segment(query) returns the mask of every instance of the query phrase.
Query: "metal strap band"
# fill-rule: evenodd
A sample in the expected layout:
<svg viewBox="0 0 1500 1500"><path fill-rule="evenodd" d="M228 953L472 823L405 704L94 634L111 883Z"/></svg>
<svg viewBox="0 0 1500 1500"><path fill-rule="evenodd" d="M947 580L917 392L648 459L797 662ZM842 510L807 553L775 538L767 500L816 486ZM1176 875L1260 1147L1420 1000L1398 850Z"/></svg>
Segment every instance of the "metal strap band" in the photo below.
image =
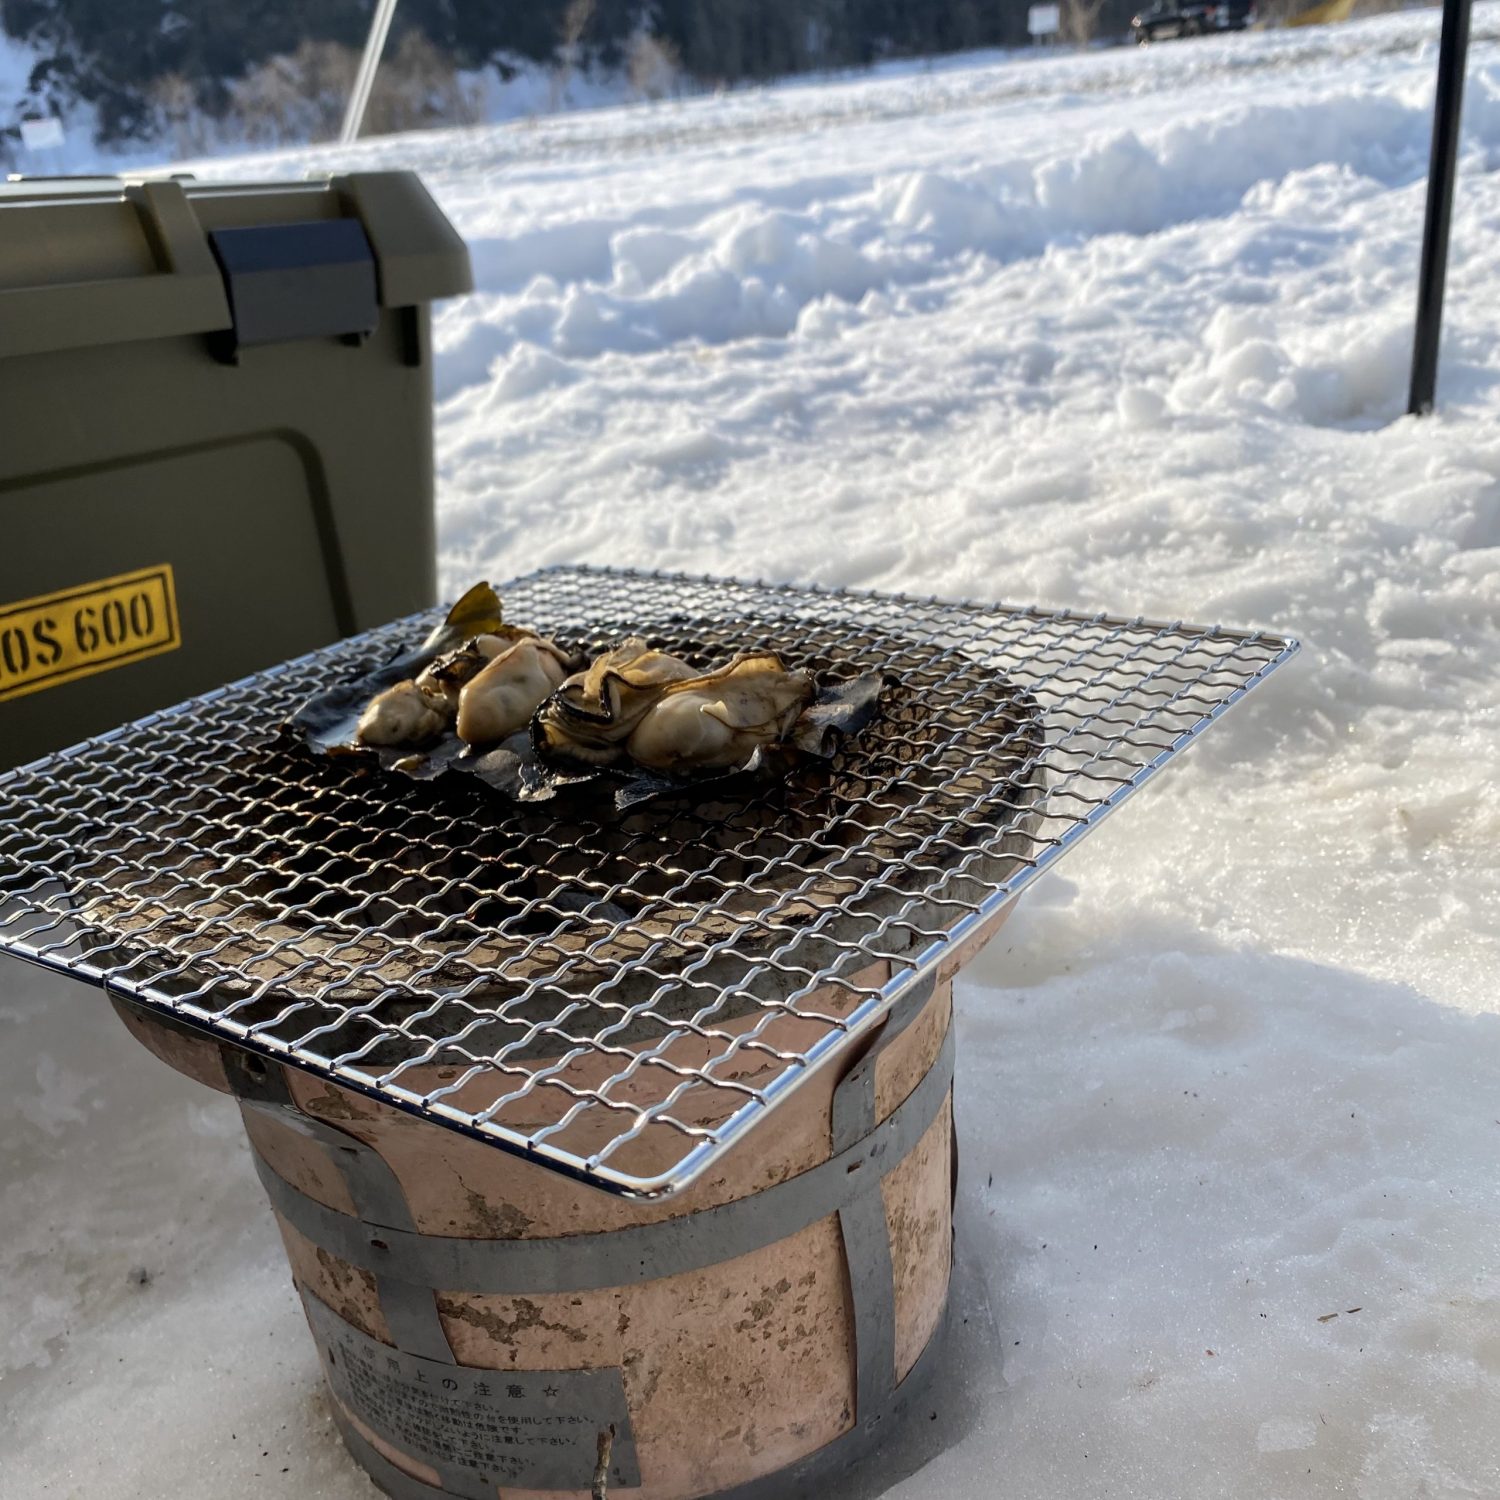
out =
<svg viewBox="0 0 1500 1500"><path fill-rule="evenodd" d="M879 1410L895 1383L894 1275L889 1242L890 1231L877 1178L875 1190L853 1200L839 1209L839 1223L849 1272L856 1358L855 1381L856 1418L860 1425L872 1425L880 1420Z"/></svg>
<svg viewBox="0 0 1500 1500"><path fill-rule="evenodd" d="M839 1224L849 1272L856 1359L855 1382L856 1421L861 1427L878 1425L895 1384L895 1292L889 1228L879 1184L883 1172L876 1174L873 1190L855 1197L839 1208ZM901 1035L927 1004L935 989L935 974L909 988L897 1002L871 1046L840 1083L833 1097L831 1114L834 1151L844 1151L872 1132L877 1114L877 1071L880 1055ZM953 1040L950 1028L944 1047Z"/></svg>
<svg viewBox="0 0 1500 1500"><path fill-rule="evenodd" d="M218 1048L220 1060L231 1091L240 1100L266 1104L292 1110L296 1108L281 1068L241 1049L221 1043Z"/></svg>
<svg viewBox="0 0 1500 1500"><path fill-rule="evenodd" d="M232 1090L245 1106L257 1110L320 1147L343 1179L359 1216L414 1232L414 1222L398 1177L380 1155L358 1138L302 1111L293 1101L281 1067L250 1056L241 1049L223 1045L220 1056ZM397 1348L433 1360L456 1363L438 1314L434 1289L376 1269L376 1288L381 1310ZM262 1160L252 1146L258 1170Z"/></svg>
<svg viewBox="0 0 1500 1500"><path fill-rule="evenodd" d="M434 1290L380 1274L375 1278L379 1305L397 1349L448 1364L457 1364L438 1313Z"/></svg>
<svg viewBox="0 0 1500 1500"><path fill-rule="evenodd" d="M877 1123L876 1072L879 1057L907 1028L931 998L935 987L935 975L929 975L906 990L892 1008L883 1026L858 1062L848 1071L835 1090L831 1111L832 1147L835 1155L871 1134Z"/></svg>
<svg viewBox="0 0 1500 1500"><path fill-rule="evenodd" d="M275 1209L313 1244L355 1266L422 1286L487 1294L534 1294L602 1289L693 1271L777 1242L867 1194L879 1202L878 1181L911 1151L937 1117L952 1083L954 1040L951 1028L930 1070L903 1103L863 1139L810 1170L759 1193L674 1219L603 1233L535 1239L491 1240L418 1234L405 1227L370 1223L330 1208L296 1189L255 1152L255 1166Z"/></svg>
<svg viewBox="0 0 1500 1500"><path fill-rule="evenodd" d="M888 1399L878 1422L858 1422L832 1441L791 1465L725 1490L702 1496L698 1500L808 1500L826 1495L828 1483L858 1464L887 1434L891 1423L903 1415L924 1392L939 1364L946 1331L947 1311L906 1378ZM331 1403L334 1421L353 1458L392 1500L446 1500L449 1496L470 1500L468 1487L437 1489L407 1474L382 1455L349 1422L337 1403Z"/></svg>
<svg viewBox="0 0 1500 1500"><path fill-rule="evenodd" d="M880 1407L864 1420L859 1420L835 1440L783 1469L719 1492L702 1500L827 1500L830 1483L862 1461L889 1436L891 1425L905 1414L923 1396L938 1367L947 1329L948 1311L946 1306L930 1339L903 1381L886 1395Z"/></svg>

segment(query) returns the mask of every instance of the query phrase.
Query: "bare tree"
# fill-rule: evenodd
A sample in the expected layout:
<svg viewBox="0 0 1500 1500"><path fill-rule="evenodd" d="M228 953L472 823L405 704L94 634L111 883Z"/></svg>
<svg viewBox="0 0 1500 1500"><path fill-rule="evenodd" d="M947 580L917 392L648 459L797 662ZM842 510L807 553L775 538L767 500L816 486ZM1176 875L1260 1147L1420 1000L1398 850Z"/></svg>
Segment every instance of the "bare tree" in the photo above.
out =
<svg viewBox="0 0 1500 1500"><path fill-rule="evenodd" d="M336 139L359 62L357 51L333 42L304 41L295 52L271 58L230 86L231 101L227 116L227 126L253 145L285 145ZM478 90L460 78L452 58L414 30L406 35L378 72L365 118L367 133L382 134L432 127L475 123L482 114ZM166 101L159 107L170 124Z"/></svg>
<svg viewBox="0 0 1500 1500"><path fill-rule="evenodd" d="M210 145L209 117L203 108L194 84L180 72L158 76L151 84L148 93L157 118L157 134L168 139L173 158L181 159L206 153Z"/></svg>
<svg viewBox="0 0 1500 1500"><path fill-rule="evenodd" d="M596 7L596 0L569 0L562 22L562 44L575 58L583 36L593 18Z"/></svg>
<svg viewBox="0 0 1500 1500"><path fill-rule="evenodd" d="M372 134L394 133L407 130L477 123L482 113L479 87L465 84L458 73L453 58L416 30L405 34L394 54L378 72L366 114L365 132Z"/></svg>
<svg viewBox="0 0 1500 1500"><path fill-rule="evenodd" d="M669 38L659 37L642 28L631 37L626 51L626 70L632 91L639 99L658 100L677 91L681 84L681 64L679 52Z"/></svg>
<svg viewBox="0 0 1500 1500"><path fill-rule="evenodd" d="M1060 10L1061 29L1064 36L1079 48L1087 47L1095 37L1104 0L1061 0Z"/></svg>
<svg viewBox="0 0 1500 1500"><path fill-rule="evenodd" d="M559 42L556 52L557 62L553 69L550 92L553 110L564 104L568 84L583 60L582 39L594 16L597 0L570 0L564 11L559 33Z"/></svg>
<svg viewBox="0 0 1500 1500"><path fill-rule="evenodd" d="M358 53L332 41L304 40L294 53L273 56L230 85L231 102L227 114L228 124L252 145L280 145L336 139L346 101L358 66Z"/></svg>

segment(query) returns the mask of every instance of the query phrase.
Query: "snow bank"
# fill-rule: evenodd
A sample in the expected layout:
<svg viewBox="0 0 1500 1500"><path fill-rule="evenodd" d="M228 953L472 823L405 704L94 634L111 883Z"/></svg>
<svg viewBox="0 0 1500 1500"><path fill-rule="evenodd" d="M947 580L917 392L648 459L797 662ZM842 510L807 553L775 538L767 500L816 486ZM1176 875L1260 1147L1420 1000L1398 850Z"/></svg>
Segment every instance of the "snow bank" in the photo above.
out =
<svg viewBox="0 0 1500 1500"><path fill-rule="evenodd" d="M930 310L936 286L975 262L1033 261L1051 248L1117 234L1144 237L1190 222L1228 217L1264 230L1261 241L1240 250L1243 269L1269 272L1286 225L1341 213L1383 189L1412 184L1424 170L1431 101L1422 91L1384 92L1356 86L1323 90L1315 100L1239 106L1147 133L1111 130L1062 155L1055 148L962 170L821 176L809 202L784 189L725 205L701 204L688 224L682 203L477 240L474 249L481 299L463 308L455 335L444 329L440 396L483 385L494 395L513 388L494 368L519 350L541 347L567 361L657 351L677 343L724 344L752 338L834 337L890 309L883 295L862 310L866 295L922 286L924 311ZM1197 398L1236 397L1257 380L1275 406L1321 423L1392 416L1404 360L1402 321L1321 350L1286 351L1267 338L1239 338L1238 329L1252 325L1239 315L1215 327L1210 384L1195 386ZM1471 80L1466 145L1475 155L1500 148L1500 72L1489 66Z"/></svg>
<svg viewBox="0 0 1500 1500"><path fill-rule="evenodd" d="M1258 623L1302 636L1304 654L1024 899L1013 923L960 983L958 1116L963 1148L955 1338L929 1412L844 1495L1403 1500L1500 1495L1500 1123L1495 974L1500 966L1500 360L1493 313L1500 280L1500 14L1478 6L1437 419L1402 419L1437 15L1072 59L940 69L234 163L245 178L346 163L416 165L474 246L480 290L437 314L438 448L445 586L564 560L605 561ZM0 1437L18 1495L356 1497L369 1491L332 1441L311 1353L232 1117L141 1055L92 996L9 971L0 1003L0 1213L7 1321L0 1342Z"/></svg>

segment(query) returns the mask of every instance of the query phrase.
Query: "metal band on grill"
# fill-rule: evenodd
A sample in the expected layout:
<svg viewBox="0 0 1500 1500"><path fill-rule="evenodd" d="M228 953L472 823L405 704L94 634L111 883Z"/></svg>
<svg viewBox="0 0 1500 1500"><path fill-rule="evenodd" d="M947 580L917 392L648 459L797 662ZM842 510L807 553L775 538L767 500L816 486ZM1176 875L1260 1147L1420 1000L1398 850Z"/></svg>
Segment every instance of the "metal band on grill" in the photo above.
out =
<svg viewBox="0 0 1500 1500"><path fill-rule="evenodd" d="M881 1420L895 1383L895 1307L894 1274L883 1194L879 1191L879 1178L896 1163L890 1162L876 1177L875 1192L858 1193L839 1208L839 1220L849 1272L856 1341L856 1424L871 1428ZM836 1156L850 1150L873 1133L877 1114L876 1082L878 1058L918 1015L936 987L933 974L902 996L870 1048L839 1084L832 1100L832 1144ZM951 1081L953 1032L950 1024L939 1060Z"/></svg>
<svg viewBox="0 0 1500 1500"><path fill-rule="evenodd" d="M415 1227L404 1192L394 1172L380 1155L357 1137L305 1113L295 1103L280 1070L227 1045L219 1050L230 1088L245 1106L267 1113L279 1123L321 1146L343 1181L361 1219L414 1233ZM437 1311L434 1287L393 1273L389 1268L374 1268L381 1310L398 1348L450 1364L455 1362ZM258 1170L263 1161L252 1149Z"/></svg>
<svg viewBox="0 0 1500 1500"><path fill-rule="evenodd" d="M276 1211L312 1244L359 1268L419 1286L462 1289L479 1294L533 1294L595 1290L689 1272L774 1243L866 1196L879 1203L878 1181L910 1153L935 1120L951 1086L955 1045L951 1029L931 1069L902 1103L868 1135L816 1167L761 1192L689 1215L601 1234L508 1240L426 1235L402 1225L373 1224L331 1208L296 1189L256 1153L255 1167Z"/></svg>

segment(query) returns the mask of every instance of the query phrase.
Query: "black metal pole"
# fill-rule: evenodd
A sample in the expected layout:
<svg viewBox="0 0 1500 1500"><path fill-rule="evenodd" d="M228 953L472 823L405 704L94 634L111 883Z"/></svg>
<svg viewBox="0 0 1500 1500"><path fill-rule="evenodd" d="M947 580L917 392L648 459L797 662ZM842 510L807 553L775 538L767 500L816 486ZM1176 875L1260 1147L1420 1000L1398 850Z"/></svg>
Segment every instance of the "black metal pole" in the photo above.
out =
<svg viewBox="0 0 1500 1500"><path fill-rule="evenodd" d="M1472 0L1444 0L1433 124L1408 410L1412 414L1429 414L1434 402L1452 202Z"/></svg>

